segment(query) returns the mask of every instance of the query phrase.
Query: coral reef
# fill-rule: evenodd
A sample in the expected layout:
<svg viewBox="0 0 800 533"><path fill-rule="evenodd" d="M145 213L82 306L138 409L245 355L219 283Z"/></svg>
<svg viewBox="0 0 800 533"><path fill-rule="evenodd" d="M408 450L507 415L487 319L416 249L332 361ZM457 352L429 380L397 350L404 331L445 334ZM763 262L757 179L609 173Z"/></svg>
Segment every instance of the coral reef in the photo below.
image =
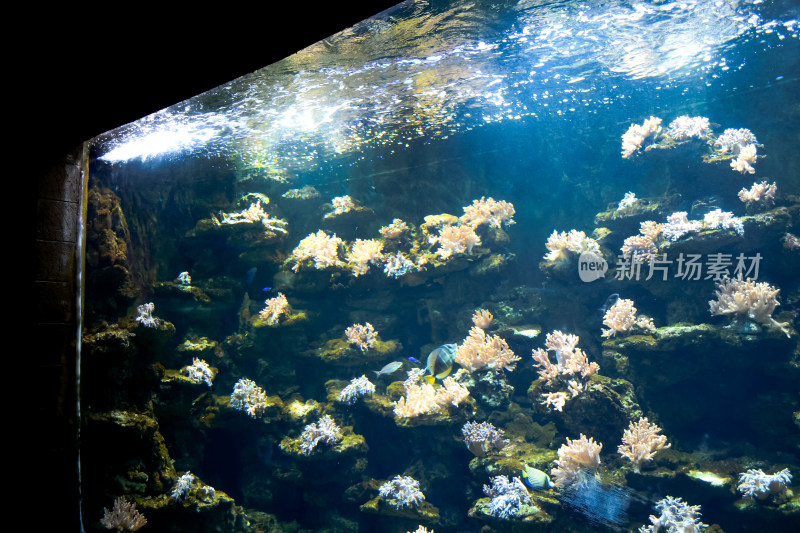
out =
<svg viewBox="0 0 800 533"><path fill-rule="evenodd" d="M491 369L500 369L511 371L516 367L516 362L520 360L509 347L506 341L495 335L487 335L479 326L474 326L467 337L457 348L455 361L471 372L487 367Z"/></svg>
<svg viewBox="0 0 800 533"><path fill-rule="evenodd" d="M265 306L259 313L259 317L269 325L276 325L279 321L280 317L289 313L290 307L287 299L284 294L279 292L278 295L265 301Z"/></svg>
<svg viewBox="0 0 800 533"><path fill-rule="evenodd" d="M556 486L563 489L582 483L585 477L593 475L600 464L599 454L602 449L602 443L595 442L593 438L588 438L582 433L578 439L572 439L566 438L567 442L558 449L558 458L555 462L556 466L551 473Z"/></svg>
<svg viewBox="0 0 800 533"><path fill-rule="evenodd" d="M413 369L408 372L408 377L404 382L405 396L394 402L394 414L401 418L410 418L441 411L446 410L448 405L459 406L469 395L469 390L463 385L457 383L453 377L447 377L442 382L442 386L436 387L424 381L420 381L424 369Z"/></svg>
<svg viewBox="0 0 800 533"><path fill-rule="evenodd" d="M135 504L129 502L123 497L119 497L115 499L112 510L105 508L103 518L100 519L100 523L107 529L114 529L118 531L136 531L142 528L147 523L147 519L143 515L137 511Z"/></svg>
<svg viewBox="0 0 800 533"><path fill-rule="evenodd" d="M621 153L623 158L629 158L639 152L644 142L649 138L655 140L662 131L661 123L663 122L661 118L651 116L640 125L636 124L632 124L622 136L622 151Z"/></svg>
<svg viewBox="0 0 800 533"><path fill-rule="evenodd" d="M764 325L774 325L778 327L790 338L790 334L785 324L777 322L772 315L779 303L776 296L781 291L765 282L756 282L750 279L744 280L740 278L736 279L727 278L717 284L716 299L709 301L711 315L740 315Z"/></svg>
<svg viewBox="0 0 800 533"><path fill-rule="evenodd" d="M303 454L310 455L321 443L331 445L342 439L342 434L340 429L329 415L323 415L317 422L307 425L302 432L300 448Z"/></svg>
<svg viewBox="0 0 800 533"><path fill-rule="evenodd" d="M196 383L205 382L209 387L213 385L214 373L206 361L196 358L193 359L193 364L184 368L183 370L190 380Z"/></svg>
<svg viewBox="0 0 800 533"><path fill-rule="evenodd" d="M488 422L467 422L462 428L462 433L466 447L475 455L482 458L491 452L499 452L510 442L502 437L504 432Z"/></svg>
<svg viewBox="0 0 800 533"><path fill-rule="evenodd" d="M745 497L761 499L765 499L771 494L785 490L786 486L791 482L792 476L787 468L770 475L759 469L749 469L745 472L739 474L737 489Z"/></svg>
<svg viewBox="0 0 800 533"><path fill-rule="evenodd" d="M375 387L365 375L352 379L349 385L348 385L342 389L338 400L347 405L352 405L356 402L358 398L366 396L372 396L375 391Z"/></svg>
<svg viewBox="0 0 800 533"><path fill-rule="evenodd" d="M338 254L339 246L343 244L343 241L335 235L330 236L322 230L319 230L315 233L310 234L299 242L296 248L292 251L291 258L294 262L292 269L296 272L301 266L305 266L313 261L313 268L318 270L340 265L341 261Z"/></svg>
<svg viewBox="0 0 800 533"><path fill-rule="evenodd" d="M486 495L491 497L487 510L490 515L501 519L508 520L524 512L524 506L532 506L533 502L526 488L520 479L517 476L510 480L507 476L496 476L491 479L492 486L483 485L483 490Z"/></svg>
<svg viewBox="0 0 800 533"><path fill-rule="evenodd" d="M367 351L376 344L378 335L373 326L369 322L362 324L354 324L345 329L345 335L348 342L358 347L362 352Z"/></svg>
<svg viewBox="0 0 800 533"><path fill-rule="evenodd" d="M242 378L237 381L230 397L230 406L235 409L246 412L252 418L258 418L263 414L267 406L267 397L265 391L253 381L246 378Z"/></svg>

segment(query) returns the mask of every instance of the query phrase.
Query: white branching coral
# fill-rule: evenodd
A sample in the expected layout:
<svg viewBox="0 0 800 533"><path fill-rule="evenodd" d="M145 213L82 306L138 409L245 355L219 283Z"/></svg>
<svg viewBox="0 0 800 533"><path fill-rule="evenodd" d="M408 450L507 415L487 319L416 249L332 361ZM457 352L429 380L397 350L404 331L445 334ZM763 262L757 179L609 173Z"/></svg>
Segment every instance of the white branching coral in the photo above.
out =
<svg viewBox="0 0 800 533"><path fill-rule="evenodd" d="M443 411L450 405L457 406L469 396L469 391L466 387L455 381L454 377L448 377L443 380L441 387L435 387L431 384L421 379L425 369L415 368L407 371L408 377L403 383L406 394L394 403L394 412L398 417L405 418L415 417L420 415Z"/></svg>
<svg viewBox="0 0 800 533"><path fill-rule="evenodd" d="M145 327L156 328L160 322L159 318L152 316L155 307L153 301L139 305L137 308L137 316L135 321Z"/></svg>
<svg viewBox="0 0 800 533"><path fill-rule="evenodd" d="M301 240L297 246L293 251L291 256L296 263L291 269L296 272L301 265L307 261L313 261L313 265L315 269L324 269L330 267L339 265L340 261L338 255L339 246L343 244L343 241L335 235L331 236L327 235L323 230L318 230L318 232L310 234Z"/></svg>
<svg viewBox="0 0 800 533"><path fill-rule="evenodd" d="M745 472L739 474L737 490L742 493L744 497L760 499L765 499L771 494L777 493L785 490L787 484L791 482L792 476L789 470L785 469L770 475L759 469L749 469Z"/></svg>
<svg viewBox="0 0 800 533"><path fill-rule="evenodd" d="M745 280L728 278L718 283L716 293L716 300L709 300L710 311L712 315L740 315L765 325L776 325L789 337L788 324L778 322L771 317L779 303L776 296L781 291L765 282L756 282L750 279Z"/></svg>
<svg viewBox="0 0 800 533"><path fill-rule="evenodd" d="M666 135L677 141L685 140L693 137L704 138L710 136L711 132L708 118L700 116L690 117L687 115L682 115L673 120L669 125Z"/></svg>
<svg viewBox="0 0 800 533"><path fill-rule="evenodd" d="M654 261L658 253L658 238L663 232L665 225L648 220L640 223L640 234L626 238L623 242L621 250L625 259L634 263L648 263Z"/></svg>
<svg viewBox="0 0 800 533"><path fill-rule="evenodd" d="M675 212L667 217L667 222L663 225L662 235L668 240L673 242L690 233L699 232L703 224L699 221L689 221L687 212Z"/></svg>
<svg viewBox="0 0 800 533"><path fill-rule="evenodd" d="M365 396L372 396L375 391L375 386L364 374L358 378L353 378L349 384L340 391L339 401L347 405L352 405L356 402L358 398Z"/></svg>
<svg viewBox="0 0 800 533"><path fill-rule="evenodd" d="M483 330L487 329L492 323L494 318L491 312L485 309L478 309L473 313L472 318L473 324L477 327Z"/></svg>
<svg viewBox="0 0 800 533"><path fill-rule="evenodd" d="M663 119L652 116L639 125L633 123L622 136L622 150L621 154L623 158L628 158L637 153L648 138L656 139L662 130L661 124Z"/></svg>
<svg viewBox="0 0 800 533"><path fill-rule="evenodd" d="M589 252L601 255L599 245L596 240L586 236L584 232L573 229L568 232L559 232L555 230L549 237L545 246L549 251L543 258L548 261L554 261L559 258L565 256L567 252L578 254Z"/></svg>
<svg viewBox="0 0 800 533"><path fill-rule="evenodd" d="M734 231L740 235L744 235L744 227L743 222L740 218L736 217L730 212L723 211L720 209L715 209L710 212L705 214L703 224L707 229L729 229Z"/></svg>
<svg viewBox="0 0 800 533"><path fill-rule="evenodd" d="M466 422L462 428L462 434L466 447L475 455L479 457L484 457L491 452L499 452L510 442L503 438L504 434L503 430L497 428L489 422Z"/></svg>
<svg viewBox="0 0 800 533"><path fill-rule="evenodd" d="M623 210L628 208L635 204L638 200L633 192L626 192L623 198L618 205L617 210Z"/></svg>
<svg viewBox="0 0 800 533"><path fill-rule="evenodd" d="M276 325L282 315L288 314L289 308L289 303L285 296L279 292L277 296L266 300L265 303L265 307L259 313L259 317L270 325Z"/></svg>
<svg viewBox="0 0 800 533"><path fill-rule="evenodd" d="M737 129L733 128L729 128L724 130L722 134L715 140L714 145L721 153L730 153L734 155L739 154L740 150L745 147L750 145L754 145L758 142L755 135L749 129L743 128Z"/></svg>
<svg viewBox="0 0 800 533"><path fill-rule="evenodd" d="M507 476L496 476L491 479L492 486L483 485L483 490L486 495L491 497L487 510L488 514L497 518L506 520L518 515L524 506L532 506L533 502L527 489L521 480L517 476L511 479Z"/></svg>
<svg viewBox="0 0 800 533"><path fill-rule="evenodd" d="M352 210L356 207L354 202L352 198L348 195L341 196L332 198L331 203L333 210L332 212L325 215L326 219L328 217L340 215L348 212Z"/></svg>
<svg viewBox="0 0 800 533"><path fill-rule="evenodd" d="M396 254L387 256L384 265L384 272L387 277L397 278L403 276L409 272L417 269L417 266L411 261L405 257L400 250Z"/></svg>
<svg viewBox="0 0 800 533"><path fill-rule="evenodd" d="M651 320L645 317L636 317L637 310L632 300L619 298L613 306L606 310L603 320L603 324L609 328L603 330L602 336L606 338L613 337L618 333L628 333L634 326L653 331L655 328Z"/></svg>
<svg viewBox="0 0 800 533"><path fill-rule="evenodd" d="M288 224L286 220L270 217L263 209L261 205L261 199L257 199L256 203L251 203L249 207L239 212L225 213L221 213L221 219L220 224L261 223L263 226L268 236L273 236L279 233L284 234L288 233L285 227ZM265 204L270 201L265 197Z"/></svg>
<svg viewBox="0 0 800 533"><path fill-rule="evenodd" d="M382 236L387 239L398 239L402 235L409 230L408 225L402 220L396 217L389 225L381 227L379 231Z"/></svg>
<svg viewBox="0 0 800 533"><path fill-rule="evenodd" d="M436 253L442 259L446 259L456 254L471 254L473 247L481 244L480 238L475 232L474 228L469 225L448 225L441 228L439 235L430 239L431 244L438 242L439 247Z"/></svg>
<svg viewBox="0 0 800 533"><path fill-rule="evenodd" d="M501 369L511 371L516 367L516 362L520 359L509 347L506 341L495 335L487 335L481 327L474 326L463 343L457 346L455 361L469 371L473 372L484 367L499 370Z"/></svg>
<svg viewBox="0 0 800 533"><path fill-rule="evenodd" d="M775 183L770 184L765 180L759 183L753 183L750 189L742 188L738 195L739 199L749 207L756 204L762 207L769 207L774 204L777 187Z"/></svg>
<svg viewBox="0 0 800 533"><path fill-rule="evenodd" d="M205 382L209 387L212 386L214 374L206 361L198 358L193 358L193 364L188 366L183 369L189 380L199 384L200 383Z"/></svg>
<svg viewBox="0 0 800 533"><path fill-rule="evenodd" d="M579 375L584 380L599 371L599 365L594 362L589 363L587 355L577 346L580 337L573 334L566 334L558 330L547 334L545 342L546 349L538 348L533 350L532 355L534 362L538 369L539 377L548 385L552 385L558 380L563 386L564 379L560 379L559 376L573 376L574 378L565 384L571 396L567 396L566 392L560 391L545 393L541 394L541 403L561 412L567 400L580 394L585 388L583 383L576 380ZM554 352L556 357L556 364L552 363L549 356L550 351Z"/></svg>
<svg viewBox="0 0 800 533"><path fill-rule="evenodd" d="M736 158L732 160L730 164L732 169L741 173L746 173L754 174L755 170L752 165L756 163L757 159L757 149L755 144L750 144L740 149L740 150Z"/></svg>
<svg viewBox="0 0 800 533"><path fill-rule="evenodd" d="M191 472L188 471L180 476L177 480L170 494L171 498L178 501L183 501L188 496L193 484L195 477Z"/></svg>
<svg viewBox="0 0 800 533"><path fill-rule="evenodd" d="M551 472L556 486L560 488L568 488L583 481L583 476L593 473L599 467L600 461L599 454L602 448L602 443L595 442L593 438L588 438L581 433L579 439L567 439L567 443L561 446L558 451L558 458L555 462L556 466Z"/></svg>
<svg viewBox="0 0 800 533"><path fill-rule="evenodd" d="M667 441L667 436L660 435L661 429L658 425L649 423L649 419L645 417L640 419L635 423L631 421L629 427L623 432L622 443L618 448L618 452L632 462L636 471L639 471L641 466L644 462L652 460L656 452L671 446Z"/></svg>
<svg viewBox="0 0 800 533"><path fill-rule="evenodd" d="M377 265L383 260L383 243L379 241L371 239L357 239L352 245L347 255L346 260L350 264L352 274L357 277L367 272L370 264Z"/></svg>
<svg viewBox="0 0 800 533"><path fill-rule="evenodd" d="M267 396L264 390L253 381L246 378L241 378L235 385L230 398L230 404L234 409L246 412L252 418L256 418L262 416L267 406Z"/></svg>
<svg viewBox="0 0 800 533"><path fill-rule="evenodd" d="M379 487L379 498L390 503L396 508L417 507L425 500L425 496L421 491L418 481L409 476L396 475L391 481L387 481Z"/></svg>
<svg viewBox="0 0 800 533"><path fill-rule="evenodd" d="M345 329L345 335L349 343L357 346L362 351L367 351L374 346L377 341L378 334L374 329L371 323L367 322L363 324L355 324Z"/></svg>
<svg viewBox="0 0 800 533"><path fill-rule="evenodd" d="M137 510L135 504L127 501L124 497L121 496L115 499L112 511L104 507L104 516L100 520L100 524L107 529L113 529L121 532L126 531L134 532L140 529L147 523L147 519Z"/></svg>
<svg viewBox="0 0 800 533"><path fill-rule="evenodd" d="M700 521L700 505L690 506L680 498L675 498L671 496L667 496L655 504L656 509L661 512L659 518L652 515L649 518L652 524L648 526L642 526L639 530L640 533L658 533L663 530L666 533L699 533L702 529L706 529L708 526Z"/></svg>
<svg viewBox="0 0 800 533"><path fill-rule="evenodd" d="M310 455L317 447L320 443L332 445L342 439L341 431L329 414L322 417L316 422L305 426L301 436L300 450L305 455Z"/></svg>
<svg viewBox="0 0 800 533"><path fill-rule="evenodd" d="M481 200L473 200L472 206L463 207L464 213L459 219L461 223L475 228L483 224L488 224L492 227L498 228L502 225L509 225L514 224L513 218L515 210L512 204L503 200L497 201L490 197L489 198L481 197Z"/></svg>

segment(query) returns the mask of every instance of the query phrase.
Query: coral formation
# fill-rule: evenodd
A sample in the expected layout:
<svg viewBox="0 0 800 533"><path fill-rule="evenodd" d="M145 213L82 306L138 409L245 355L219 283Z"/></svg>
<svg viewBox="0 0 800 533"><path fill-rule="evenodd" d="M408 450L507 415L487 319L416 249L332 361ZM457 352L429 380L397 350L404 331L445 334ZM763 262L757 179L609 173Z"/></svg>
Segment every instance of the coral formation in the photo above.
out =
<svg viewBox="0 0 800 533"><path fill-rule="evenodd" d="M394 414L401 418L410 418L425 414L443 411L450 405L457 406L469 396L469 391L464 385L457 383L453 377L446 377L442 382L442 386L436 387L425 381L420 381L424 370L419 368L408 371L408 377L404 382L405 396L394 402Z"/></svg>
<svg viewBox="0 0 800 533"><path fill-rule="evenodd" d="M321 443L331 445L342 439L342 434L340 429L329 415L325 415L316 422L305 426L301 436L302 441L300 445L301 452L306 455L310 455Z"/></svg>
<svg viewBox="0 0 800 533"><path fill-rule="evenodd" d="M425 500L425 496L420 489L419 482L410 476L397 475L393 479L382 484L379 489L379 497L388 502L397 508L416 507Z"/></svg>
<svg viewBox="0 0 800 533"><path fill-rule="evenodd" d="M576 254L580 254L590 252L601 256L600 248L596 240L586 236L584 232L573 229L568 232L559 232L555 230L549 237L546 243L546 247L549 251L543 258L548 261L554 261L565 256L567 251Z"/></svg>
<svg viewBox="0 0 800 533"><path fill-rule="evenodd" d="M502 519L507 520L516 516L521 512L523 506L532 506L532 500L526 488L520 479L517 476L510 480L507 476L496 476L491 479L492 486L483 485L483 490L486 495L492 497L488 507L488 513L492 516Z"/></svg>
<svg viewBox="0 0 800 533"><path fill-rule="evenodd" d="M636 124L632 124L622 136L622 151L621 153L623 158L629 158L639 152L644 142L648 139L655 140L662 131L661 123L662 119L657 117L651 116L640 125Z"/></svg>
<svg viewBox="0 0 800 533"><path fill-rule="evenodd" d="M578 440L566 438L567 442L558 449L558 458L555 462L556 466L551 473L556 486L563 489L582 483L584 478L592 475L596 471L600 464L599 454L603 445L581 434Z"/></svg>
<svg viewBox="0 0 800 533"><path fill-rule="evenodd" d="M204 382L210 387L213 383L214 373L206 361L194 357L192 365L188 366L183 369L190 380L196 383Z"/></svg>
<svg viewBox="0 0 800 533"><path fill-rule="evenodd" d="M700 521L700 506L696 505L690 506L679 497L666 496L665 498L657 502L655 508L662 513L657 517L650 515L651 526L642 526L639 530L640 533L659 533L662 529L667 533L699 533L702 529L706 529L708 526Z"/></svg>
<svg viewBox="0 0 800 533"><path fill-rule="evenodd" d="M509 225L514 224L513 218L515 210L512 204L503 200L497 201L490 197L487 199L483 197L479 200L473 200L472 205L463 208L465 214L460 217L461 223L475 228L483 224L488 224L492 227L499 228L503 225Z"/></svg>
<svg viewBox="0 0 800 533"><path fill-rule="evenodd" d="M788 469L784 469L773 474L767 474L760 469L749 469L745 472L739 474L737 490L742 493L744 497L764 499L771 494L785 490L786 486L791 482L792 476Z"/></svg>
<svg viewBox="0 0 800 533"><path fill-rule="evenodd" d="M602 336L606 338L615 336L618 333L628 333L635 327L651 331L655 329L652 319L645 317L636 317L637 310L632 300L619 298L616 303L606 311L603 318L603 323L608 329L603 329Z"/></svg>
<svg viewBox="0 0 800 533"><path fill-rule="evenodd" d="M629 427L625 431L622 438L623 444L618 447L618 452L632 462L636 471L640 470L642 464L653 459L654 454L662 449L668 448L672 445L668 443L666 436L660 435L661 428L655 424L650 424L648 418L644 417L635 422L631 422Z"/></svg>
<svg viewBox="0 0 800 533"><path fill-rule="evenodd" d="M284 294L279 292L276 296L265 301L265 306L259 313L259 317L269 325L274 325L278 323L281 316L288 314L289 310L289 304L287 299Z"/></svg>
<svg viewBox="0 0 800 533"><path fill-rule="evenodd" d="M366 396L372 396L375 391L375 387L365 375L352 379L349 385L348 385L342 389L338 400L347 405L352 405L356 402L358 398Z"/></svg>
<svg viewBox="0 0 800 533"><path fill-rule="evenodd" d="M499 452L510 442L503 438L504 432L489 422L467 422L462 428L462 433L466 447L475 455L482 458L491 452Z"/></svg>
<svg viewBox="0 0 800 533"><path fill-rule="evenodd" d="M727 278L717 284L716 300L709 300L710 311L712 315L740 315L764 325L774 325L779 327L789 338L790 334L785 323L779 323L771 316L779 304L777 297L780 290L764 282L756 282L750 279L744 280L740 278L735 279Z"/></svg>
<svg viewBox="0 0 800 533"><path fill-rule="evenodd" d="M352 274L357 277L367 272L370 264L377 265L384 260L383 251L383 243L372 239L357 239L352 245L346 257L346 261L350 264Z"/></svg>
<svg viewBox="0 0 800 533"><path fill-rule="evenodd" d="M345 335L348 342L358 347L362 352L367 351L376 344L378 335L373 326L369 322L362 324L354 324L345 329Z"/></svg>
<svg viewBox="0 0 800 533"><path fill-rule="evenodd" d="M491 369L500 369L511 371L516 367L516 362L520 360L509 347L506 341L495 335L486 335L485 331L478 326L474 326L467 337L457 348L455 361L471 372L487 367Z"/></svg>
<svg viewBox="0 0 800 533"><path fill-rule="evenodd" d="M100 523L107 529L114 529L118 531L128 531L132 532L140 529L147 523L147 519L137 510L135 504L129 502L123 497L119 497L115 499L112 510L105 508L103 518L100 519Z"/></svg>
<svg viewBox="0 0 800 533"><path fill-rule="evenodd" d="M313 267L319 270L339 265L341 262L338 254L339 246L343 244L343 241L335 235L330 236L322 230L319 230L315 233L310 234L299 242L297 246L292 252L291 257L294 261L294 266L291 268L296 272L302 266L304 266L313 261Z"/></svg>
<svg viewBox="0 0 800 533"><path fill-rule="evenodd" d="M154 328L158 327L159 319L152 316L155 306L153 302L149 302L139 305L137 308L137 316L134 320L145 327Z"/></svg>
<svg viewBox="0 0 800 533"><path fill-rule="evenodd" d="M742 188L738 195L739 199L749 207L756 205L762 208L767 208L772 206L775 201L775 195L777 191L776 183L769 184L766 180L759 183L753 183L750 189Z"/></svg>
<svg viewBox="0 0 800 533"><path fill-rule="evenodd" d="M245 378L240 378L234 386L233 392L230 397L230 406L235 409L246 412L252 418L258 418L263 414L267 406L267 397L265 391L252 380Z"/></svg>

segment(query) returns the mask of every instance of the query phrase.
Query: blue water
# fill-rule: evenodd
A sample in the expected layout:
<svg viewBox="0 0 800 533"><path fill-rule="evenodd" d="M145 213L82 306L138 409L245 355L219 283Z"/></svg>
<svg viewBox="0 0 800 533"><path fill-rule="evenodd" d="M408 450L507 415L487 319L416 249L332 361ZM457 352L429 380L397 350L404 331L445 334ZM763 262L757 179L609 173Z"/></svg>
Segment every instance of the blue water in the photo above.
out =
<svg viewBox="0 0 800 533"><path fill-rule="evenodd" d="M497 519L482 512L483 487L496 475L518 476L523 462L550 474L565 438L592 437L604 445L590 486L531 493L539 512L524 519L554 531L635 530L648 523L656 502L668 495L702 507L702 522L730 531L791 531L798 521L796 486L752 502L737 491L737 476L749 469L800 474L797 381L798 250L784 244L785 235L799 235L800 11L792 2L698 1L679 2L405 2L271 66L105 134L91 141L83 366L85 436L81 455L87 527L95 528L116 497L125 496L149 519L144 531L415 531L420 524L434 531L512 531L524 518ZM614 276L623 243L646 219L661 223L680 210L696 221L716 207L744 218L744 235L717 229L670 244L659 240L659 253L762 255L758 280L780 289L774 321L709 313L715 281L671 278L667 281L623 280ZM404 417L392 413L409 370L425 366L429 352L442 344L466 342L476 309L489 309L495 320L485 331L503 340L519 359L514 369L470 372L457 362L451 373L471 391L469 401L434 414ZM600 376L579 379L586 388L557 412L538 401L543 385L530 356L553 330L574 334ZM481 197L514 204L513 224L476 229L482 244L446 259L431 239L441 235L424 218L446 213L457 217ZM656 115L664 127L682 115L709 118L710 136L621 156L621 138L630 126ZM604 279L580 280L577 254L557 264L544 260L549 235L574 229L596 239L611 268ZM623 430L642 415L659 425L671 444L638 472L617 451ZM729 128L748 128L758 139L754 174L735 172L727 159L712 162L713 141ZM326 414L361 443L345 450L332 443L307 456L296 450L302 431ZM604 303L616 292L656 326L602 338ZM320 268L297 258L300 241L320 229L343 240L336 265ZM461 428L466 421L491 421L512 444L479 458L465 447ZM378 496L378 487L400 474L419 480L426 504L398 509ZM244 377L266 390L269 407L255 418L231 407L231 390ZM358 239L382 239L385 255L357 275L346 254ZM369 322L385 344L363 350L345 342L345 328ZM765 180L778 186L774 204L746 207L737 193ZM338 400L339 390L363 373L375 384L375 393L350 405ZM224 223L258 201L268 217L286 222L270 233L258 222ZM272 324L257 319L266 300L284 294L292 310ZM399 250L416 265L396 278L384 274L387 256ZM211 386L185 378L195 357L215 369ZM185 500L169 498L178 477L189 471L198 479ZM137 306L152 301L159 326L149 329L136 322ZM383 237L380 230L399 217L412 228L400 240ZM627 191L653 209L614 214ZM357 208L336 216L333 198L350 196ZM390 361L403 361L402 371L371 378ZM307 199L291 198L290 191L310 186L318 193ZM600 498L608 511L586 511Z"/></svg>

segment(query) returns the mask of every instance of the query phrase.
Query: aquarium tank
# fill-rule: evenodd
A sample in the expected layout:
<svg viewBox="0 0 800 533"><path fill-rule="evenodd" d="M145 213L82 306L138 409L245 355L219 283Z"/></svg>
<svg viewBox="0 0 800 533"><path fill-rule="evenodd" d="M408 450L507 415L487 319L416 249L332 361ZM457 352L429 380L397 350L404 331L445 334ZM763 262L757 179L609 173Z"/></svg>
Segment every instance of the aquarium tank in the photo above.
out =
<svg viewBox="0 0 800 533"><path fill-rule="evenodd" d="M94 138L88 143L80 340L80 457L82 522L86 531L243 532L481 532L562 531L690 532L797 531L800 523L800 276L800 10L792 0L558 1L409 0L264 68Z"/></svg>

